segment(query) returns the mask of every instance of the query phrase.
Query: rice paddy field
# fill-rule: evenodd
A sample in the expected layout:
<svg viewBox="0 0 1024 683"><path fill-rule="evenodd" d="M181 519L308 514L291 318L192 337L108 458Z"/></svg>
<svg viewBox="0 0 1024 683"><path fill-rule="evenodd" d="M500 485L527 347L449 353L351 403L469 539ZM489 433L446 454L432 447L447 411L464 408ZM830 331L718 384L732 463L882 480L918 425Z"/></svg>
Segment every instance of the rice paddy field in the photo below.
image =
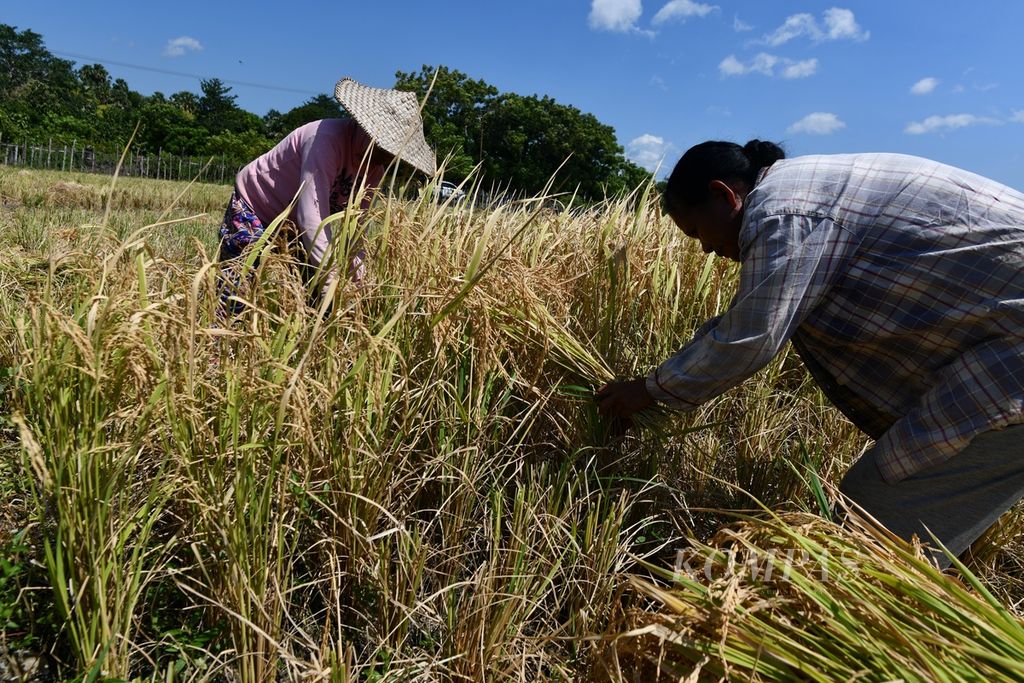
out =
<svg viewBox="0 0 1024 683"><path fill-rule="evenodd" d="M218 318L217 228L231 187L0 169L0 680L153 681L1024 681L1024 510L1012 511L947 575L934 570L918 551L866 523L841 526L831 519L834 485L868 442L818 392L793 354L779 358L750 381L691 415L648 414L628 433L599 419L591 395L605 380L645 373L731 300L735 267L706 256L662 215L652 187L584 210L554 212L542 198L486 208L438 205L426 199L382 200L365 217L371 273L360 288L344 282L314 309L298 269L272 237L245 263L236 318ZM337 216L338 245L357 230L353 215Z"/></svg>

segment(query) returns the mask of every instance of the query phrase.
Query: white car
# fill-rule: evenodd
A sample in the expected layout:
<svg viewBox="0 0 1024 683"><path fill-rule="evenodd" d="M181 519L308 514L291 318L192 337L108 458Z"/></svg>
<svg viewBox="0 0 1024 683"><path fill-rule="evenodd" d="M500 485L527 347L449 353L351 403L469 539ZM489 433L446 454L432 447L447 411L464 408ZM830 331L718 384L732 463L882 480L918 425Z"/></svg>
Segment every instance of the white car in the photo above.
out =
<svg viewBox="0 0 1024 683"><path fill-rule="evenodd" d="M447 181L442 181L434 190L435 201L440 202L444 202L450 199L452 204L457 204L463 201L468 195L454 183Z"/></svg>

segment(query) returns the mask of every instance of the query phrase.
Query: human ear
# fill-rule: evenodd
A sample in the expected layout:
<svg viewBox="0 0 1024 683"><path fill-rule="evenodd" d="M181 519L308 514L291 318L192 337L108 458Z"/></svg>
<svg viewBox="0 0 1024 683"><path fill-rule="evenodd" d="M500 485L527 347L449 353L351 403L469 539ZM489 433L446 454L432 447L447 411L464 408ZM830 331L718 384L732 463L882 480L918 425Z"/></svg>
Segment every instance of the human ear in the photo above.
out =
<svg viewBox="0 0 1024 683"><path fill-rule="evenodd" d="M743 203L742 199L739 195L730 185L723 181L719 180L712 180L709 184L709 191L712 197L720 198L724 199L730 208L735 212L742 210Z"/></svg>

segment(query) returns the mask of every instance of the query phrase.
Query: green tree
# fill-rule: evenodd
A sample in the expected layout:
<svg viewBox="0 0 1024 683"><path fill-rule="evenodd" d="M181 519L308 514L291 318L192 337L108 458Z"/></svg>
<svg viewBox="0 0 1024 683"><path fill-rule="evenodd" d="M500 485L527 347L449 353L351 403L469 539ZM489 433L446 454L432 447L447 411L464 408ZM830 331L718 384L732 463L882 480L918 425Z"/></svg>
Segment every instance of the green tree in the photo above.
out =
<svg viewBox="0 0 1024 683"><path fill-rule="evenodd" d="M422 100L431 91L423 110L424 134L441 161L450 156L445 173L452 179L462 180L482 158L483 132L487 116L498 93L497 89L481 80L473 80L463 73L443 66L435 67L424 65L419 72L396 72L396 89L414 92Z"/></svg>
<svg viewBox="0 0 1024 683"><path fill-rule="evenodd" d="M346 115L330 95L320 94L285 113L272 110L263 118L239 108L229 86L216 77L200 81L201 95L187 91L143 97L123 79L113 79L103 64L87 64L75 69L72 62L57 58L46 49L40 34L0 23L0 132L5 139L77 141L80 145L108 148L125 144L138 123L135 145L148 152L164 151L189 155L220 155L240 163L257 156L290 131L310 121ZM628 190L650 179L649 173L626 160L612 128L574 107L559 104L551 98L502 93L492 85L450 68L424 66L417 72L396 72L396 87L427 99L423 111L425 135L445 165L449 180L463 180L479 165L485 182L528 194L538 193L559 168L554 189L577 193L587 201Z"/></svg>
<svg viewBox="0 0 1024 683"><path fill-rule="evenodd" d="M275 144L259 131L247 130L240 133L226 131L209 137L206 142L204 153L210 156L220 156L232 161L246 161L256 158L270 149Z"/></svg>
<svg viewBox="0 0 1024 683"><path fill-rule="evenodd" d="M577 194L586 200L596 200L630 189L645 180L650 175L625 159L613 129L574 107L560 104L549 97L523 96L505 93L492 104L487 126L484 131L484 171L489 179L508 182L513 189L529 194L539 193L551 177L555 176L554 190Z"/></svg>
<svg viewBox="0 0 1024 683"><path fill-rule="evenodd" d="M0 23L0 103L6 115L1 122L5 127L18 128L22 134L35 133L48 113L65 114L82 114L83 103L82 92L71 62L57 58L46 50L40 35L30 30L19 31L13 26ZM5 128L4 134L15 132Z"/></svg>
<svg viewBox="0 0 1024 683"><path fill-rule="evenodd" d="M460 181L480 162L485 181L519 192L530 194L539 192L559 166L566 162L556 180L556 188L571 192L578 189L581 197L590 200L632 189L650 177L647 172L626 160L612 128L574 107L559 104L549 97L526 97L511 93L502 94L493 86L446 67L423 66L418 72L397 72L395 88L416 93L421 99L430 93L423 110L425 136L442 160L448 156L447 176Z"/></svg>
<svg viewBox="0 0 1024 683"><path fill-rule="evenodd" d="M87 100L94 106L100 104L107 104L111 102L112 81L106 68L102 64L82 65L78 70L78 77Z"/></svg>
<svg viewBox="0 0 1024 683"><path fill-rule="evenodd" d="M330 118L339 118L347 115L333 97L322 93L283 114L275 110L270 110L263 118L263 123L269 137L276 140L281 139L293 130L307 123L318 120Z"/></svg>
<svg viewBox="0 0 1024 683"><path fill-rule="evenodd" d="M210 135L207 130L198 124L193 114L169 102L162 102L151 97L142 108L140 128L137 139L144 148L152 152L162 151L166 153L194 155L205 149Z"/></svg>
<svg viewBox="0 0 1024 683"><path fill-rule="evenodd" d="M214 135L227 131L238 133L255 126L259 130L262 126L262 120L236 106L236 96L230 93L231 88L223 83L220 79L213 78L200 81L202 94L198 101L196 115L199 123Z"/></svg>
<svg viewBox="0 0 1024 683"><path fill-rule="evenodd" d="M189 91L180 91L170 95L169 102L190 115L195 116L199 110L199 98L196 94Z"/></svg>
<svg viewBox="0 0 1024 683"><path fill-rule="evenodd" d="M51 91L60 86L67 86L76 84L71 62L57 58L46 50L41 35L30 30L20 31L11 25L0 24L0 98L7 100L16 99L24 93L23 89L34 83L43 86L45 90Z"/></svg>
<svg viewBox="0 0 1024 683"><path fill-rule="evenodd" d="M51 140L55 144L70 144L74 141L83 146L98 139L94 120L68 114L62 114L48 111L44 116L40 124L40 129L28 136L41 142L45 139L39 132L46 132L45 140Z"/></svg>
<svg viewBox="0 0 1024 683"><path fill-rule="evenodd" d="M124 109L129 110L134 114L140 109L144 99L139 93L132 91L124 79L118 78L113 83L110 89L109 103L117 107Z"/></svg>

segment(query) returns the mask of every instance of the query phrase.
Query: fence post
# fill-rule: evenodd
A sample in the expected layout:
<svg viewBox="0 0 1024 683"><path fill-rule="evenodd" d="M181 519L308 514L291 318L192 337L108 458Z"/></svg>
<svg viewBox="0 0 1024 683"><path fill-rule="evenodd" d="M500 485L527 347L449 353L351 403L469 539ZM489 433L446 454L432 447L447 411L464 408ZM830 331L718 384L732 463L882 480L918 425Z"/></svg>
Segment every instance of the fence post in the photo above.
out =
<svg viewBox="0 0 1024 683"><path fill-rule="evenodd" d="M68 168L69 172L74 170L74 163L76 140L74 140L71 149L71 153L70 162Z"/></svg>
<svg viewBox="0 0 1024 683"><path fill-rule="evenodd" d="M51 168L50 167L50 163L52 152L52 137L50 137L48 145L48 151L46 165L47 169Z"/></svg>

